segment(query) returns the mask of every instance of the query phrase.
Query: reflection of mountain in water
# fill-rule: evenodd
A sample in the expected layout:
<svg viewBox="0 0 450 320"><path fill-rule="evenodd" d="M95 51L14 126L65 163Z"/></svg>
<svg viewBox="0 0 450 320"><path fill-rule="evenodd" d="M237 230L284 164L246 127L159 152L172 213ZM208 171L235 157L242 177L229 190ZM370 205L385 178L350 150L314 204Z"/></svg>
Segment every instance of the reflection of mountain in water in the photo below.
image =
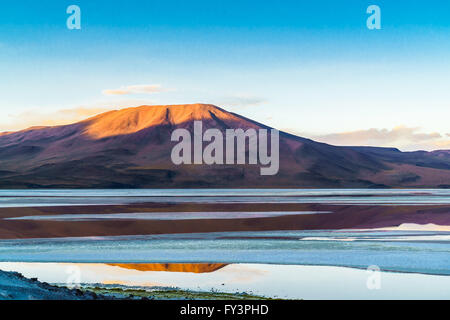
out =
<svg viewBox="0 0 450 320"><path fill-rule="evenodd" d="M109 265L123 268L128 269L132 269L140 271L155 271L178 272L201 273L208 273L213 272L222 268L228 264L212 263L187 263L183 264L177 263L149 263L151 264L143 263L139 263L137 264L109 264Z"/></svg>

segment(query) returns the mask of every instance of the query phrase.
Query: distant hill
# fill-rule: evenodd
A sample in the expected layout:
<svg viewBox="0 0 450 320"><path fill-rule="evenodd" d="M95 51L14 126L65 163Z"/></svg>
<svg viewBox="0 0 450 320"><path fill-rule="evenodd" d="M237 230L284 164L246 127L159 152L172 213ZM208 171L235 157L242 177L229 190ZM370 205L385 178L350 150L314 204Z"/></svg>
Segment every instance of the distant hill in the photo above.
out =
<svg viewBox="0 0 450 320"><path fill-rule="evenodd" d="M173 165L170 159L171 149L176 143L170 141L171 132L178 127L193 130L194 120L202 120L204 129L217 128L224 132L228 128L269 128L264 125L212 105L195 104L191 105L144 106L107 112L74 124L51 127L35 127L20 131L0 134L0 188L162 188L217 187L237 188L241 187L306 188L365 188L388 187L419 188L431 187L450 188L450 150L428 152L404 152L391 148L333 146L285 133L280 131L280 170L276 176L260 176L259 166L243 165Z"/></svg>

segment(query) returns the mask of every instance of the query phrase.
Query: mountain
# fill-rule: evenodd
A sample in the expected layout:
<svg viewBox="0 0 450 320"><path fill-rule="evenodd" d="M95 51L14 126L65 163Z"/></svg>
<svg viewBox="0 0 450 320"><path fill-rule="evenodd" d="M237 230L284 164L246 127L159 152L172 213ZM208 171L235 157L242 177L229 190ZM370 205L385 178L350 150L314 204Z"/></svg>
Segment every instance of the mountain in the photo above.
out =
<svg viewBox="0 0 450 320"><path fill-rule="evenodd" d="M426 187L450 187L450 151L424 152L403 152L393 148L359 147L344 147L334 146L280 132L280 170L276 176L260 176L260 165L174 165L171 161L171 150L176 143L170 140L173 129L184 128L193 131L194 120L201 120L204 129L217 128L223 132L228 128L257 129L269 127L212 105L202 104L191 105L144 106L107 112L74 124L50 127L33 127L25 130L0 134L0 188L126 188L225 187L231 188L248 187L275 187L327 188Z"/></svg>

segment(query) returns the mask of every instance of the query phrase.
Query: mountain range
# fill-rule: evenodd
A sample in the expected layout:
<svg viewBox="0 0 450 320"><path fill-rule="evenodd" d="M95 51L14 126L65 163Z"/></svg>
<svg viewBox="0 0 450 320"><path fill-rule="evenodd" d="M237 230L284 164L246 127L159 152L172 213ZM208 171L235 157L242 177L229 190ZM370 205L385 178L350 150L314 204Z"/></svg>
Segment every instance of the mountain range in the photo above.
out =
<svg viewBox="0 0 450 320"><path fill-rule="evenodd" d="M227 129L270 129L269 127L252 120L213 105L203 104L190 105L144 106L107 112L73 124L49 127L34 127L21 131L0 133L0 188L207 188L211 187L222 188L377 188L450 188L450 150L403 152L395 148L355 146L335 146L300 137L280 131L280 168L278 174L273 176L260 176L260 166L250 165L174 165L171 161L171 151L176 143L171 141L171 134L175 128L184 128L193 131L194 121L202 121L203 129L216 128L223 132Z"/></svg>

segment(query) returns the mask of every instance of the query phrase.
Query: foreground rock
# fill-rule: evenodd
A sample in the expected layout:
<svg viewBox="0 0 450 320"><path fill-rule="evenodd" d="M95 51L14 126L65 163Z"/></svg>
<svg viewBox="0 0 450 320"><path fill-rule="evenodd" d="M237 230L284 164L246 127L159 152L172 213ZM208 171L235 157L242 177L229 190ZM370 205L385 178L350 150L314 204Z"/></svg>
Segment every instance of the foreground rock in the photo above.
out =
<svg viewBox="0 0 450 320"><path fill-rule="evenodd" d="M82 287L81 290L55 286L41 282L36 279L29 279L16 272L8 272L0 271L0 300L259 300L268 298L253 295L244 292L238 293L202 292L189 291L172 288L161 288L149 290L138 288L131 288L123 286L105 285L98 285L87 287Z"/></svg>
<svg viewBox="0 0 450 320"><path fill-rule="evenodd" d="M53 286L47 283L40 282L36 279L29 279L16 272L6 272L0 271L0 300L88 300L105 299L103 297L91 292L84 292L80 290Z"/></svg>

